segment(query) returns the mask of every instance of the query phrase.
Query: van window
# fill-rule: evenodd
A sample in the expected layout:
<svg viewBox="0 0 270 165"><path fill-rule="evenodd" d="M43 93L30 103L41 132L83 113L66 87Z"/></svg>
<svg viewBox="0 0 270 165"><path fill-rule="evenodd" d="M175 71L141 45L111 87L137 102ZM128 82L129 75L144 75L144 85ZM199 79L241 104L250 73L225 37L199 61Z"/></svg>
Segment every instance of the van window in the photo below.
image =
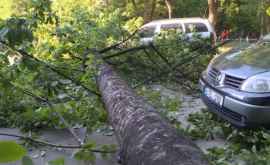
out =
<svg viewBox="0 0 270 165"><path fill-rule="evenodd" d="M270 34L268 34L264 36L263 39L265 41L270 41Z"/></svg>
<svg viewBox="0 0 270 165"><path fill-rule="evenodd" d="M206 25L202 23L186 23L184 24L186 29L186 33L197 32L208 32L208 29Z"/></svg>
<svg viewBox="0 0 270 165"><path fill-rule="evenodd" d="M154 26L149 27L151 26L149 26L147 27L142 28L139 32L140 37L145 38L149 38L154 36L155 35L155 31L156 27Z"/></svg>
<svg viewBox="0 0 270 165"><path fill-rule="evenodd" d="M179 30L181 33L183 30L181 24L164 24L162 25L161 26L161 30L166 30L164 31L168 30L172 30L171 29L175 30Z"/></svg>

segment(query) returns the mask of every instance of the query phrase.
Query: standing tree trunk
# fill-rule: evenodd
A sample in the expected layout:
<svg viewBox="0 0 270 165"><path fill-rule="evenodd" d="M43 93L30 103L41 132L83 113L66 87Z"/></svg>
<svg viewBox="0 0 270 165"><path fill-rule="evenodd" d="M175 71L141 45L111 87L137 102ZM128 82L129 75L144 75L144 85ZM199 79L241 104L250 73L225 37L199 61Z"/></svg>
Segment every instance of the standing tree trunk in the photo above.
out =
<svg viewBox="0 0 270 165"><path fill-rule="evenodd" d="M262 36L269 33L270 31L270 17L267 13L266 11L269 6L270 2L270 0L261 0L261 4L259 5L261 5L259 9L260 11L259 10L260 15L259 13L261 20L261 34Z"/></svg>
<svg viewBox="0 0 270 165"><path fill-rule="evenodd" d="M132 89L113 71L112 67L106 64L99 65L99 73L97 81L102 98L109 115L110 122L114 128L117 139L120 145L120 155L122 165L207 165L208 163L200 149L194 145L192 141L180 134L163 119L151 105L147 104L144 99L136 95Z"/></svg>
<svg viewBox="0 0 270 165"><path fill-rule="evenodd" d="M156 0L145 0L144 3L144 10L143 14L144 22L146 23L152 21L156 6Z"/></svg>
<svg viewBox="0 0 270 165"><path fill-rule="evenodd" d="M172 17L172 1L170 0L165 0L166 6L167 6L168 14L168 18L171 19Z"/></svg>
<svg viewBox="0 0 270 165"><path fill-rule="evenodd" d="M217 11L218 7L218 0L208 0L208 6L209 12L208 19L211 24L212 24L215 28L218 20L218 9Z"/></svg>
<svg viewBox="0 0 270 165"><path fill-rule="evenodd" d="M154 0L152 2L151 15L151 19L152 21L155 13L157 3L156 2L158 1Z"/></svg>
<svg viewBox="0 0 270 165"><path fill-rule="evenodd" d="M270 16L266 15L264 16L266 17L265 20L266 18L265 26L266 30L265 28L265 34L266 34L270 33Z"/></svg>

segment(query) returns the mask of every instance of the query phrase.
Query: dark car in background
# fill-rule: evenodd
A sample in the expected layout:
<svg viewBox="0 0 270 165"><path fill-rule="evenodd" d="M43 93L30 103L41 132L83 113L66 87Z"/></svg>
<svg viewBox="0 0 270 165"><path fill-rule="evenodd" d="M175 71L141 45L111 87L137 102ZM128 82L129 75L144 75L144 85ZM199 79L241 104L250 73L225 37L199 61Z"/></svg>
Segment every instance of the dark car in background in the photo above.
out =
<svg viewBox="0 0 270 165"><path fill-rule="evenodd" d="M216 56L210 63L206 71L203 72L200 81L200 88L202 92L202 99L209 109L211 111L217 114L234 125L241 127L247 127L263 125L270 125L270 34L264 37L261 41L242 50L233 50L225 54Z"/></svg>

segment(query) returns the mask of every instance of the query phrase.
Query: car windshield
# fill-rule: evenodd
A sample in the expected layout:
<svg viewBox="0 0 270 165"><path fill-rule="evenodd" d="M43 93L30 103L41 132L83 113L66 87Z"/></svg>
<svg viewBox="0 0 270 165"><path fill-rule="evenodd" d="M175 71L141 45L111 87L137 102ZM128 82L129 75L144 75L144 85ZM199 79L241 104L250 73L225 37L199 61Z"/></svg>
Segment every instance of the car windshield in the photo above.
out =
<svg viewBox="0 0 270 165"><path fill-rule="evenodd" d="M152 27L149 26L147 27L145 27L141 29L139 33L140 37L145 38L149 38L154 36L155 32L155 26L150 26Z"/></svg>
<svg viewBox="0 0 270 165"><path fill-rule="evenodd" d="M237 66L237 65L235 65L236 63L240 65L238 65L239 66L243 64L250 65L259 68L269 69L270 67L270 63L269 65L270 58L269 54L270 52L270 48L269 44L264 44L267 42L260 42L262 43L255 44L243 50L233 50L230 53L226 54L225 58L228 60L227 63L223 61L221 61L225 63L223 65L229 66L231 64Z"/></svg>

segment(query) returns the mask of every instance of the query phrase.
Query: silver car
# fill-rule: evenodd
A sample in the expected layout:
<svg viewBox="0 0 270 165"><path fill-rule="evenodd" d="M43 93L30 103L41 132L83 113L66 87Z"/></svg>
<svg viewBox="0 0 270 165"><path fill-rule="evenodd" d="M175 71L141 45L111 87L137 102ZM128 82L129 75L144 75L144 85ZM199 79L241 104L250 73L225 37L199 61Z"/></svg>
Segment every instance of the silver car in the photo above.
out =
<svg viewBox="0 0 270 165"><path fill-rule="evenodd" d="M212 60L205 72L203 72L200 81L200 88L202 92L202 99L209 108L209 110L215 113L237 126L242 127L246 127L262 125L270 125L270 34L266 36L259 42L243 50L233 50L228 53L218 56Z"/></svg>

